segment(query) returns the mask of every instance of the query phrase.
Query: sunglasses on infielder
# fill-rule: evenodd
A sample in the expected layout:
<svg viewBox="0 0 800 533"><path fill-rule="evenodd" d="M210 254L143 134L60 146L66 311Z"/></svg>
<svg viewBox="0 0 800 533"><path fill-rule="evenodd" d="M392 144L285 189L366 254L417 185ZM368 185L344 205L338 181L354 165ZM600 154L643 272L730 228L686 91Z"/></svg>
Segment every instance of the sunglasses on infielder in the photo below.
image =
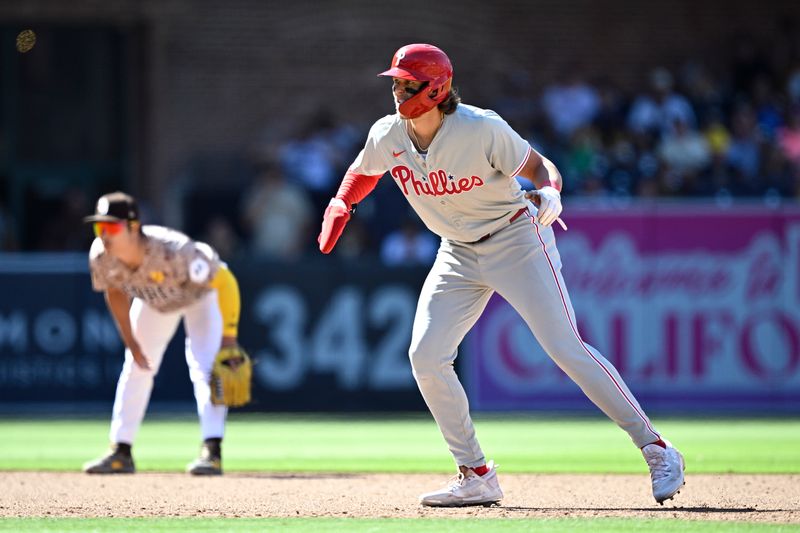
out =
<svg viewBox="0 0 800 533"><path fill-rule="evenodd" d="M94 233L97 238L105 234L106 235L114 236L122 232L127 222L94 222L93 225Z"/></svg>

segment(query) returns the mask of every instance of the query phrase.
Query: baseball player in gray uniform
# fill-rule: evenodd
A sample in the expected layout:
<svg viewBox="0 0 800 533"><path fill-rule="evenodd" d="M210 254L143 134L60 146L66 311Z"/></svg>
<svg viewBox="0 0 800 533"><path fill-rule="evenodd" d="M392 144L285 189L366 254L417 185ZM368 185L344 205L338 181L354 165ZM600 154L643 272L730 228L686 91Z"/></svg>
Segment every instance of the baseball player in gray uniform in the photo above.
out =
<svg viewBox="0 0 800 533"><path fill-rule="evenodd" d="M476 437L465 393L453 368L459 343L480 316L491 295L496 291L518 311L550 357L606 415L627 432L650 467L653 495L658 503L673 497L684 483L684 463L681 454L656 430L614 367L593 347L583 341L577 329L575 315L561 273L561 261L551 225L560 219L562 178L554 164L537 152L496 113L460 103L460 98L452 87L452 65L443 51L429 44L410 44L396 51L390 69L378 75L390 77L397 113L381 118L371 127L366 144L345 175L337 193L325 211L319 242L322 253L330 253L356 205L372 190L386 171L430 230L442 238L439 251L419 297L409 352L413 373L422 394L460 470L446 487L420 496L423 506L458 506L494 503L503 497L493 461L487 461ZM514 176L529 178L538 188L525 193Z"/></svg>
<svg viewBox="0 0 800 533"><path fill-rule="evenodd" d="M96 236L90 249L89 260L93 289L104 292L107 305L115 320L126 348L125 359L117 386L110 432L111 450L107 455L84 465L84 472L98 474L135 472L131 448L147 408L154 380L166 348L182 319L186 332L186 360L194 390L203 440L200 457L186 468L189 473L197 475L221 475L221 442L223 438L227 407L211 402L210 376L215 357L221 346L236 346L240 304L238 286L234 277L210 246L192 240L182 233L165 227L140 224L137 204L131 196L117 192L104 195L98 200L95 214L84 219L93 224Z"/></svg>

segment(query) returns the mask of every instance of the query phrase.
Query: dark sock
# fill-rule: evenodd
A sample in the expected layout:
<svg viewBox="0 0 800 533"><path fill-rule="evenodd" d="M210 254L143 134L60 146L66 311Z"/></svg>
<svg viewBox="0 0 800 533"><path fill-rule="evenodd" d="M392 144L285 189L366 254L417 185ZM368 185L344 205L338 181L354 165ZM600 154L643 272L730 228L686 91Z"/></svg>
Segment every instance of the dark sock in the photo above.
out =
<svg viewBox="0 0 800 533"><path fill-rule="evenodd" d="M221 438L209 438L205 440L203 446L207 449L209 454L211 457L220 458L221 456Z"/></svg>
<svg viewBox="0 0 800 533"><path fill-rule="evenodd" d="M654 444L666 449L667 447L666 443L661 439L660 439L656 441L648 444L646 445L653 444Z"/></svg>
<svg viewBox="0 0 800 533"><path fill-rule="evenodd" d="M116 443L113 449L114 453L130 457L131 455L131 444L125 443Z"/></svg>

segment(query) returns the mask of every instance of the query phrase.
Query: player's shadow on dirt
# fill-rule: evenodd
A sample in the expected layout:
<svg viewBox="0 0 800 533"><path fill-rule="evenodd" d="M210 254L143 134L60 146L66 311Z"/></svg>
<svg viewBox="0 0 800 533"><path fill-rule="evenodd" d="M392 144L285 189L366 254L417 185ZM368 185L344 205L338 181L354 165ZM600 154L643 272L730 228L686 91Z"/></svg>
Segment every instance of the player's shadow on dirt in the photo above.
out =
<svg viewBox="0 0 800 533"><path fill-rule="evenodd" d="M502 509L510 511L553 511L558 512L581 511L619 511L628 512L632 511L655 512L671 512L704 513L766 513L796 511L798 509L758 509L750 507L732 507L728 508L706 507L662 507L630 508L626 507L612 508L602 508L598 507L584 508L573 507L561 508L523 507L507 506L501 506Z"/></svg>

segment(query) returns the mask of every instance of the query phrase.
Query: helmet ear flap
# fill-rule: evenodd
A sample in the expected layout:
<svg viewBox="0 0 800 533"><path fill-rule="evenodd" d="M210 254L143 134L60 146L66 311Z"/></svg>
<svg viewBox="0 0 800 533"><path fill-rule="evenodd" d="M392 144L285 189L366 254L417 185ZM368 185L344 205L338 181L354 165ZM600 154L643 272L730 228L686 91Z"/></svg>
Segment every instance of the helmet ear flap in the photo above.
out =
<svg viewBox="0 0 800 533"><path fill-rule="evenodd" d="M451 87L451 78L443 80L438 80L428 83L416 94L401 104L398 110L403 117L411 119L416 118L436 107L440 103L446 99Z"/></svg>
<svg viewBox="0 0 800 533"><path fill-rule="evenodd" d="M448 94L449 94L452 83L452 78L444 80L444 82L434 85L432 89L428 92L428 97L437 105L446 99Z"/></svg>

